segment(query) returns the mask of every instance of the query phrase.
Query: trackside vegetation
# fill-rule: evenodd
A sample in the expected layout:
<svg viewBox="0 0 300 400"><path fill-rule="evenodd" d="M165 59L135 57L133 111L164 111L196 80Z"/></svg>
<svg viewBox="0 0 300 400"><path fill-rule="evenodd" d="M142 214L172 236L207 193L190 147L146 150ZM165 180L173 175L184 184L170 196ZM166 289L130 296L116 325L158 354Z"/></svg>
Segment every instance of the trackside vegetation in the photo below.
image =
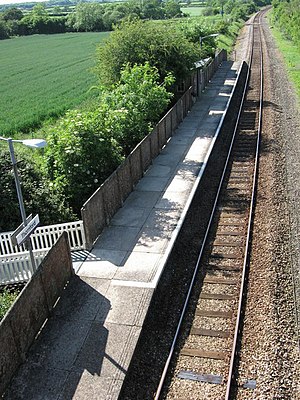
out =
<svg viewBox="0 0 300 400"><path fill-rule="evenodd" d="M294 0L290 2L285 1L281 2L276 1L274 2L272 11L269 15L269 19L271 23L273 36L275 37L277 44L283 56L290 79L294 84L300 101L300 0Z"/></svg>
<svg viewBox="0 0 300 400"><path fill-rule="evenodd" d="M272 3L273 7L272 12L272 21L281 32L283 34L284 38L291 41L300 49L300 0L291 0L289 1L285 0L281 1L275 0Z"/></svg>

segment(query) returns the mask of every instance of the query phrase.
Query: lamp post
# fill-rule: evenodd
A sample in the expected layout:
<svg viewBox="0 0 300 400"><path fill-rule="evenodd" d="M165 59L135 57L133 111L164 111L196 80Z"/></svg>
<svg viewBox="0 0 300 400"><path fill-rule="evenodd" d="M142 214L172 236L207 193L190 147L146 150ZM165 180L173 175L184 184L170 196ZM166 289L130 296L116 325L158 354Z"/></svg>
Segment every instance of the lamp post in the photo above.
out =
<svg viewBox="0 0 300 400"><path fill-rule="evenodd" d="M11 138L5 138L0 136L0 140L8 142L9 150L12 164L13 168L15 182L17 193L20 211L23 223L25 228L27 226L28 222L26 215L21 187L19 177L17 166L17 162L15 156L13 144L14 142L23 144L28 147L35 148L44 148L47 144L46 140L40 139L36 139L14 140ZM36 265L32 249L30 237L26 242L30 257L32 268L34 272L36 269Z"/></svg>
<svg viewBox="0 0 300 400"><path fill-rule="evenodd" d="M213 34L207 35L203 37L200 36L199 40L200 42L200 48L202 49L203 40L206 38L211 37L216 37L220 34L219 33L215 33Z"/></svg>

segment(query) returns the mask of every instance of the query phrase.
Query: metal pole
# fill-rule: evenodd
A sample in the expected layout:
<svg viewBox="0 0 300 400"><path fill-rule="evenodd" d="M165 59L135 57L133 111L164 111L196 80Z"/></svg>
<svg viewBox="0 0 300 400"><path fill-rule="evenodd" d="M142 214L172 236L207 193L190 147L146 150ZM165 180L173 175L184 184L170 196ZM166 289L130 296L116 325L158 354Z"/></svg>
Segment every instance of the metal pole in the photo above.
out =
<svg viewBox="0 0 300 400"><path fill-rule="evenodd" d="M13 145L13 141L10 137L6 140L8 141L11 160L12 162L15 181L19 205L22 219L24 226L28 225L27 224L26 214L24 204L19 177L15 155ZM36 270L36 265L33 253L32 246L30 238L25 242L29 252L32 268L34 273Z"/></svg>

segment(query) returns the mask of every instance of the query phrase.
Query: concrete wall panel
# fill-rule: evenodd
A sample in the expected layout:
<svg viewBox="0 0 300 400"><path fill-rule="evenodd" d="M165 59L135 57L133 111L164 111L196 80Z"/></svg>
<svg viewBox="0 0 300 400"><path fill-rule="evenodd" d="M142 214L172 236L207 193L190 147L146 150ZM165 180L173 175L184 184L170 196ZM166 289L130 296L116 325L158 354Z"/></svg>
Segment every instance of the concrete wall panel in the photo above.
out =
<svg viewBox="0 0 300 400"><path fill-rule="evenodd" d="M151 153L151 140L149 135L140 143L142 162L142 168L144 173L147 170L151 164L152 160Z"/></svg>
<svg viewBox="0 0 300 400"><path fill-rule="evenodd" d="M22 362L22 359L19 354L16 344L14 340L13 332L10 325L9 321L6 317L0 324L0 341L1 345L0 358L0 396L3 394L11 379L17 369Z"/></svg>
<svg viewBox="0 0 300 400"><path fill-rule="evenodd" d="M7 386L11 380L17 369L26 358L26 353L34 341L37 334L48 317L54 304L61 295L63 289L73 273L70 251L67 234L68 233L64 232L42 262L37 271L23 289L14 304L0 324L0 341L1 345L0 360L0 396L4 393Z"/></svg>
<svg viewBox="0 0 300 400"><path fill-rule="evenodd" d="M117 173L115 172L105 181L104 185L105 189L103 192L103 198L104 202L106 219L106 223L109 224L110 219L112 218L115 213L122 205L122 197L120 193L120 191Z"/></svg>
<svg viewBox="0 0 300 400"><path fill-rule="evenodd" d="M151 147L151 154L153 160L157 155L158 155L160 151L159 152L158 134L157 128L156 126L150 134L149 137L150 137Z"/></svg>
<svg viewBox="0 0 300 400"><path fill-rule="evenodd" d="M51 312L55 303L62 292L66 283L74 273L67 233L65 231L50 252L48 252L39 269L41 276L44 289L46 296L49 311Z"/></svg>
<svg viewBox="0 0 300 400"><path fill-rule="evenodd" d="M117 175L120 192L122 199L122 204L124 201L131 192L133 187L130 165L129 159L127 158L120 166L116 171L116 175Z"/></svg>
<svg viewBox="0 0 300 400"><path fill-rule="evenodd" d="M175 131L178 125L177 124L177 117L176 106L174 106L171 110L171 116L172 132L174 132Z"/></svg>
<svg viewBox="0 0 300 400"><path fill-rule="evenodd" d="M141 151L140 146L137 146L133 152L128 156L130 165L132 181L133 185L136 185L143 175L143 172L141 166L142 166Z"/></svg>
<svg viewBox="0 0 300 400"><path fill-rule="evenodd" d="M169 111L165 118L166 130L166 139L169 139L172 135L172 129L171 114Z"/></svg>
<svg viewBox="0 0 300 400"><path fill-rule="evenodd" d="M91 249L94 242L102 231L106 224L104 204L103 197L103 193L104 189L102 184L96 191L93 195L82 207L81 212L84 228L85 229L86 245L87 249Z"/></svg>
<svg viewBox="0 0 300 400"><path fill-rule="evenodd" d="M159 123L157 127L158 129L158 135L159 149L161 150L166 143L166 136L165 121L163 118Z"/></svg>
<svg viewBox="0 0 300 400"><path fill-rule="evenodd" d="M46 319L49 315L49 311L46 296L44 290L40 271L39 270L26 285L17 299L11 312L9 315L10 322L17 347L22 358L24 359L27 352L36 335Z"/></svg>

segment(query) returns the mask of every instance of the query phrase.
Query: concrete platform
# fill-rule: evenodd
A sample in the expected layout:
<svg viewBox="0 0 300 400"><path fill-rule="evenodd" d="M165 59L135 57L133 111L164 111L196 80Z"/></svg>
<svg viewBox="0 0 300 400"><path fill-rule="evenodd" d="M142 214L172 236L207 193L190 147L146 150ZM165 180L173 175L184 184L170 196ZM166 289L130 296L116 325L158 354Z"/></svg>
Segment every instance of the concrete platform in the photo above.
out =
<svg viewBox="0 0 300 400"><path fill-rule="evenodd" d="M60 400L67 399L87 399L110 400L117 399L134 351L154 291L177 236L199 180L205 167L206 159L225 111L236 80L238 65L225 61L203 95L196 103L167 145L153 162L150 168L98 239L91 253L76 254L74 264L76 275L65 290L54 311L53 315L47 322L32 348L27 361L23 364L5 396L6 399Z"/></svg>

